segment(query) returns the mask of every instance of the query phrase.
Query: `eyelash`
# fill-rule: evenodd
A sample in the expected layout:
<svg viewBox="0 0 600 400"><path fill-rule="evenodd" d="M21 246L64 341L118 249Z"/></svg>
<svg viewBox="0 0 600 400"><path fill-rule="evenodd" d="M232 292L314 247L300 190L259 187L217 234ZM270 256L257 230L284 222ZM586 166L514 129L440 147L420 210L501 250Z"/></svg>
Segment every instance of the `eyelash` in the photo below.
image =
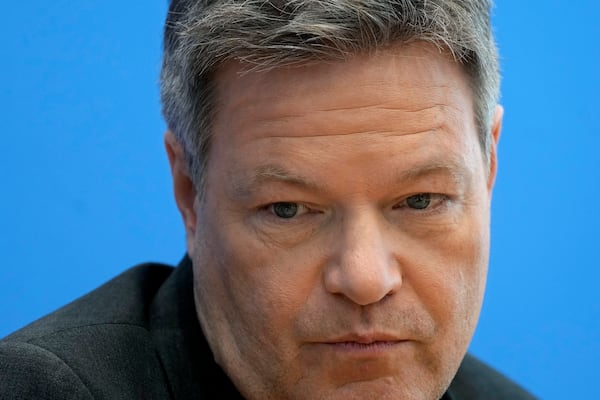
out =
<svg viewBox="0 0 600 400"><path fill-rule="evenodd" d="M421 214L427 213L432 214L438 213L444 210L449 204L451 197L445 194L425 192L417 193L405 197L392 208L395 209L403 208L411 212ZM407 200L412 197L418 195L429 195L431 198L431 205L423 209L419 209L410 207L406 204Z"/></svg>
<svg viewBox="0 0 600 400"><path fill-rule="evenodd" d="M281 201L283 202L278 202L272 203L268 205L264 208L268 211L275 216L277 216L274 210L274 207L279 204L293 204L297 206L298 208L298 213L293 217L295 217L299 214L299 215L303 215L310 212L311 210L310 208L305 205L301 203L293 202ZM284 219L286 218L279 217L278 218ZM301 210L305 212L303 212L299 211Z"/></svg>

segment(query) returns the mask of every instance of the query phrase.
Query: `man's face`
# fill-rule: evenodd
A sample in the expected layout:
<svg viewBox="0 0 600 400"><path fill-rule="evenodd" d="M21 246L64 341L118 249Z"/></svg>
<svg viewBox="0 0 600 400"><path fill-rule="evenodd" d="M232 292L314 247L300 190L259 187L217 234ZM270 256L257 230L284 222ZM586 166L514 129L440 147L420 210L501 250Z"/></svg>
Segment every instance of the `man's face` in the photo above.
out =
<svg viewBox="0 0 600 400"><path fill-rule="evenodd" d="M199 318L215 357L245 397L255 399L439 399L456 372L475 329L483 297L489 252L489 207L495 167L495 143L489 169L484 162L475 127L471 93L464 72L446 55L422 43L356 57L351 61L239 75L239 64L225 65L217 75L217 108L203 203L196 199L187 214L188 249L194 265L196 305ZM493 135L497 140L499 117Z"/></svg>

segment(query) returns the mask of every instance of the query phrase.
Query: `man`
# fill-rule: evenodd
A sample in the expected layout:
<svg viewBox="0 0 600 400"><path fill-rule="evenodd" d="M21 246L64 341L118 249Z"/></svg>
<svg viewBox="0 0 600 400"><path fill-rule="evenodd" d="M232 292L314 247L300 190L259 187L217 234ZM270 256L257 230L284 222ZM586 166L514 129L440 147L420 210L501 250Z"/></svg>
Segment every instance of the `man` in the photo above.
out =
<svg viewBox="0 0 600 400"><path fill-rule="evenodd" d="M165 135L176 200L185 228L188 252L177 268L149 263L134 268L81 299L6 338L0 345L1 398L92 398L405 399L533 399L531 395L466 352L477 323L485 287L489 248L489 215L503 108L497 105L499 83L496 51L489 24L489 0L371 1L257 1L207 1L173 0L166 24L162 87L164 113L169 129Z"/></svg>

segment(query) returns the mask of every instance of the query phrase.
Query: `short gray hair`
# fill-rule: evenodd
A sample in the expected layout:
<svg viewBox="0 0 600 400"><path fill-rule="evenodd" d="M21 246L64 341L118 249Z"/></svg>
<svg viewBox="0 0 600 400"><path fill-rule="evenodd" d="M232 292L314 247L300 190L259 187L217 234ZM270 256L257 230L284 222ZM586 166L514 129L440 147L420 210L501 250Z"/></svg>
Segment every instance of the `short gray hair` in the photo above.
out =
<svg viewBox="0 0 600 400"><path fill-rule="evenodd" d="M211 138L211 123L215 112L213 75L222 63L232 60L239 61L251 70L266 70L277 67L347 59L356 54L383 48L392 44L426 41L451 54L456 62L462 65L469 78L473 93L474 111L484 158L488 161L491 142L491 127L494 110L498 100L500 81L497 50L490 23L492 0L212 0L172 0L165 24L163 64L161 74L161 94L164 117L169 128L183 147L189 172L199 193L204 190L204 178Z"/></svg>

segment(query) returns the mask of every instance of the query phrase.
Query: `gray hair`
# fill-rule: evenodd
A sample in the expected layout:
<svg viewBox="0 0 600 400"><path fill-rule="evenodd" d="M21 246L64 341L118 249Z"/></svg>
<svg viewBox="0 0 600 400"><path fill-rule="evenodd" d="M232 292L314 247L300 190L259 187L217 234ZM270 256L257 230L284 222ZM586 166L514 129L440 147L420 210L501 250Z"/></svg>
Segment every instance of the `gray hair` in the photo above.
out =
<svg viewBox="0 0 600 400"><path fill-rule="evenodd" d="M393 44L426 41L451 54L455 61L461 64L468 76L473 93L474 111L484 158L488 162L491 143L491 127L494 110L498 100L500 80L497 51L490 23L492 0L216 0L172 0L165 25L163 62L161 76L161 94L164 117L169 128L183 147L190 175L199 193L204 190L204 178L211 138L211 122L215 114L213 76L219 65L231 60L238 60L250 70L267 70L278 67L348 59L358 53L376 50Z"/></svg>

